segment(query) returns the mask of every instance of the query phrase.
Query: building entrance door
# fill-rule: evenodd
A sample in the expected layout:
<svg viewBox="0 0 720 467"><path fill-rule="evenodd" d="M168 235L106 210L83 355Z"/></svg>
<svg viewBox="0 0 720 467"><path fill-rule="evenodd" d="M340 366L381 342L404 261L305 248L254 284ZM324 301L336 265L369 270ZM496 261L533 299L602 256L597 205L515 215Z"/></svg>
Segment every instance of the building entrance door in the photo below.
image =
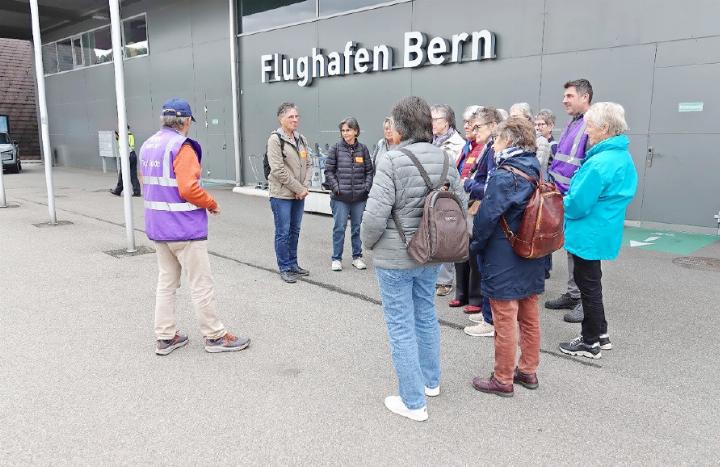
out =
<svg viewBox="0 0 720 467"><path fill-rule="evenodd" d="M198 122L202 126L199 132L202 136L203 156L202 162L204 179L228 181L234 180L234 165L229 159L231 156L228 150L228 142L226 131L227 122L225 105L221 99L205 98L204 113L203 120Z"/></svg>
<svg viewBox="0 0 720 467"><path fill-rule="evenodd" d="M720 185L717 178L720 171L720 128L716 125L720 118L720 98L714 90L720 71L720 64L714 64L660 67L655 69L650 129L644 167L641 219L647 221L709 227L717 227L717 221L714 217L720 209Z"/></svg>

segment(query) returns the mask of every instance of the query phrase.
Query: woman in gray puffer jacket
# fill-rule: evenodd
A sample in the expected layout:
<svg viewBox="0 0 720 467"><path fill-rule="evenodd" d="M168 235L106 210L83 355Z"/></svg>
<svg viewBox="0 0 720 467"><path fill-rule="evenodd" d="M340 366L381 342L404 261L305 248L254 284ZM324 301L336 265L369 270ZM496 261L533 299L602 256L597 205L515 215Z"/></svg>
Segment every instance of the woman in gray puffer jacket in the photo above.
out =
<svg viewBox="0 0 720 467"><path fill-rule="evenodd" d="M378 156L375 178L369 196L363 218L361 235L366 248L375 251L373 256L388 332L392 357L399 383L399 396L390 396L385 399L385 405L390 411L417 421L427 420L426 396L439 395L440 371L440 333L434 301L435 287L439 264L421 265L410 257L392 218L392 211L396 212L407 237L411 238L417 229L421 220L427 188L416 166L400 149L410 151L420 162L428 174L432 183L438 185L443 171L443 165L449 162L443 150L432 145L432 122L430 108L425 101L417 97L408 97L401 100L392 110L394 130L400 137L400 144L391 150ZM460 199L463 210L466 205L466 196L460 183L457 169L450 165L446 181L451 191Z"/></svg>
<svg viewBox="0 0 720 467"><path fill-rule="evenodd" d="M338 126L340 130L342 139L330 149L328 158L325 163L325 184L331 191L331 207L334 219L333 238L333 251L331 267L333 271L342 271L342 257L348 216L351 222L352 265L358 269L367 269L362 259L362 246L360 236L360 228L367 197L373 182L373 166L367 147L357 140L361 130L356 118L350 117L341 121Z"/></svg>

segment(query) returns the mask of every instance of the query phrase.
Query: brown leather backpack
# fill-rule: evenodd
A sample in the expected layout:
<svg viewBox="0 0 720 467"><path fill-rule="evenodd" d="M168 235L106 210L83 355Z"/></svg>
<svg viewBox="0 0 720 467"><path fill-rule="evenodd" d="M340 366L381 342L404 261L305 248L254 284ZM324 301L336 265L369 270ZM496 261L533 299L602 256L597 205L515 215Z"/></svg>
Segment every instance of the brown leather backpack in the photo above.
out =
<svg viewBox="0 0 720 467"><path fill-rule="evenodd" d="M392 215L401 239L407 248L408 254L420 264L433 263L462 262L467 260L469 252L469 236L467 230L466 218L461 206L461 202L452 192L448 191L446 186L449 167L449 157L444 157L443 171L438 184L434 186L423 166L411 151L405 149L398 149L409 157L419 171L429 191L425 198L422 217L418 228L410 241L408 242L398 215L393 209Z"/></svg>
<svg viewBox="0 0 720 467"><path fill-rule="evenodd" d="M518 231L512 233L504 216L501 219L501 226L515 253L521 257L530 259L541 258L561 248L564 243L564 213L563 198L553 183L540 182L514 167L504 165L499 167L523 178L531 183L535 188L524 211Z"/></svg>

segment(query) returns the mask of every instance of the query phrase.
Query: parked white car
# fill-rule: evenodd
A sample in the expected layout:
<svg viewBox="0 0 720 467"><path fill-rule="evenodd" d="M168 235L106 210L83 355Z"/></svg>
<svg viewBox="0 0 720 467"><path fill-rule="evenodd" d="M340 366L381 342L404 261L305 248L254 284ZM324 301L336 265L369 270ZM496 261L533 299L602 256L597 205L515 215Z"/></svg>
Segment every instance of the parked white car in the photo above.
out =
<svg viewBox="0 0 720 467"><path fill-rule="evenodd" d="M7 172L20 173L22 170L18 144L12 139L8 133L0 133L0 154L2 158L2 164L3 170Z"/></svg>

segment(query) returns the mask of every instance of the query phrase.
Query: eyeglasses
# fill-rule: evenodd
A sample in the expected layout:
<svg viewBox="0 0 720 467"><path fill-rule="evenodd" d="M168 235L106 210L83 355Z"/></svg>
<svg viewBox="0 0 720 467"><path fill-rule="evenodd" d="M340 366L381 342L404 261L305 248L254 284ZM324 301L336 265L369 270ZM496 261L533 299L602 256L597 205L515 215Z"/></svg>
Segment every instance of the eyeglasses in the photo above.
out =
<svg viewBox="0 0 720 467"><path fill-rule="evenodd" d="M473 132L474 131L478 131L481 128L485 126L489 126L491 124L487 123L483 123L481 124L477 124L472 127Z"/></svg>

